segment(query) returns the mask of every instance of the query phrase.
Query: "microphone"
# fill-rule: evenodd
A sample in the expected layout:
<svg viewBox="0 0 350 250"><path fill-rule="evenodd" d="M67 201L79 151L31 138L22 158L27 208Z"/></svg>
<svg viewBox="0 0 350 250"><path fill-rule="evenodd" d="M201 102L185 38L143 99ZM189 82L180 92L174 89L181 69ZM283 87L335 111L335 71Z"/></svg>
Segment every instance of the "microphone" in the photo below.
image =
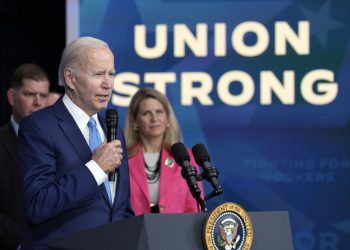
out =
<svg viewBox="0 0 350 250"><path fill-rule="evenodd" d="M192 152L194 156L196 163L204 169L204 171L202 175L204 179L205 179L210 182L216 193L216 195L221 194L223 191L219 183L217 178L219 173L218 173L217 169L213 166L212 165L210 161L210 157L208 152L206 148L203 144L197 144L192 147Z"/></svg>
<svg viewBox="0 0 350 250"><path fill-rule="evenodd" d="M186 149L183 143L179 142L174 144L171 147L171 152L174 157L177 164L181 166L182 168L181 173L183 178L186 179L188 185L191 193L194 198L196 199L200 198L200 194L201 192L198 186L196 178L197 174L197 172L195 168L190 165L190 158Z"/></svg>
<svg viewBox="0 0 350 250"><path fill-rule="evenodd" d="M107 109L106 112L106 118L107 136L107 142L110 142L117 139L117 135L118 119L118 113L116 109ZM117 168L115 171L111 172L108 173L108 180L111 181L115 181L116 176L116 172L119 170Z"/></svg>

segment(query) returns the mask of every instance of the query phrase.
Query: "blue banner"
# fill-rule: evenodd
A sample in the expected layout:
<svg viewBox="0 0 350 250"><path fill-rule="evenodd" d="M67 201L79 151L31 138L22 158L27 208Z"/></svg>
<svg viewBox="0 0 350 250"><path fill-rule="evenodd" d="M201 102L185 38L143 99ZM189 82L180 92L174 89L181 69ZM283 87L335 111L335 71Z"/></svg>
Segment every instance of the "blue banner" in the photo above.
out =
<svg viewBox="0 0 350 250"><path fill-rule="evenodd" d="M313 1L199 0L137 0L99 1L81 0L79 6L79 30L77 36L94 36L107 42L114 52L117 73L110 105L118 108L123 126L126 109L131 97L139 87L156 88L167 95L172 104L182 129L185 144L190 147L197 143L203 143L207 146L214 164L220 171L219 179L224 189L224 194L208 202L209 208L225 201L237 202L248 211L269 211L288 210L290 217L295 250L322 249L346 249L350 244L350 201L348 192L350 188L350 128L349 124L350 98L350 53L349 49L350 17L350 2L341 0ZM212 187L205 185L206 191L210 191Z"/></svg>

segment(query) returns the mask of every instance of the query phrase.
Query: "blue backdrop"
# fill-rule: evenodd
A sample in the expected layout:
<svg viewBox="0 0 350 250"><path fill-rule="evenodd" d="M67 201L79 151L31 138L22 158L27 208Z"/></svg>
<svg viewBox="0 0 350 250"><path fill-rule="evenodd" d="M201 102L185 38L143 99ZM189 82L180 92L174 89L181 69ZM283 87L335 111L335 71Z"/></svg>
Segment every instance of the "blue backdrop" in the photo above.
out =
<svg viewBox="0 0 350 250"><path fill-rule="evenodd" d="M295 250L314 249L347 249L350 245L350 206L349 191L350 167L349 148L350 140L349 119L350 77L349 36L350 28L349 1L336 0L318 1L194 0L190 1L178 0L98 0L80 0L77 36L93 36L107 41L115 52L117 76L110 106L117 106L123 125L127 103L138 87L155 87L166 93L174 108L183 131L184 142L189 147L201 142L206 145L220 173L219 179L224 189L224 194L208 203L209 208L227 200L238 203L248 211L267 211L288 210L290 217ZM205 189L210 192L210 185Z"/></svg>

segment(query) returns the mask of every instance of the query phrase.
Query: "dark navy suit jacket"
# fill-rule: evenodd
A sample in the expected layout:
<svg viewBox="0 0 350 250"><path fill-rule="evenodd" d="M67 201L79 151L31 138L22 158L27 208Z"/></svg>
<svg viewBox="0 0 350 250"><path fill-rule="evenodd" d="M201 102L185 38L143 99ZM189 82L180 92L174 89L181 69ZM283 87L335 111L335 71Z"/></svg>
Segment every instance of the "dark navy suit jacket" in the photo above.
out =
<svg viewBox="0 0 350 250"><path fill-rule="evenodd" d="M27 220L27 224L25 228L25 238L22 244L23 249L46 249L48 245L53 239L73 233L117 221L133 215L130 205L130 193L129 174L124 135L118 128L118 138L121 142L123 147L123 159L118 174L115 199L112 206L109 202L108 195L103 184L98 186L92 174L85 165L93 156L83 135L60 98L54 105L36 112L24 119L20 125L18 139L18 154L17 158L20 171L22 186L22 192Z"/></svg>
<svg viewBox="0 0 350 250"><path fill-rule="evenodd" d="M16 163L16 135L11 123L8 123L0 128L0 249L16 249L19 244L20 238L20 226L22 221L23 215L20 191L20 186L18 178L18 173Z"/></svg>

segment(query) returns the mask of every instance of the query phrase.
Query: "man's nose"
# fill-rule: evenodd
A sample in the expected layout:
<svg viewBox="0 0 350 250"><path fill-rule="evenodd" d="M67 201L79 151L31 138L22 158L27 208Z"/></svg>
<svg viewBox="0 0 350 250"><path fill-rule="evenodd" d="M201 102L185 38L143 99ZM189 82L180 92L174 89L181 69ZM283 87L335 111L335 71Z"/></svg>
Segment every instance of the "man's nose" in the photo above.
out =
<svg viewBox="0 0 350 250"><path fill-rule="evenodd" d="M34 105L37 106L42 106L45 100L44 101L44 97L39 94L36 94L34 97Z"/></svg>
<svg viewBox="0 0 350 250"><path fill-rule="evenodd" d="M112 87L114 80L114 76L108 75L110 74L105 74L103 78L103 84L102 86L106 88L112 88Z"/></svg>

